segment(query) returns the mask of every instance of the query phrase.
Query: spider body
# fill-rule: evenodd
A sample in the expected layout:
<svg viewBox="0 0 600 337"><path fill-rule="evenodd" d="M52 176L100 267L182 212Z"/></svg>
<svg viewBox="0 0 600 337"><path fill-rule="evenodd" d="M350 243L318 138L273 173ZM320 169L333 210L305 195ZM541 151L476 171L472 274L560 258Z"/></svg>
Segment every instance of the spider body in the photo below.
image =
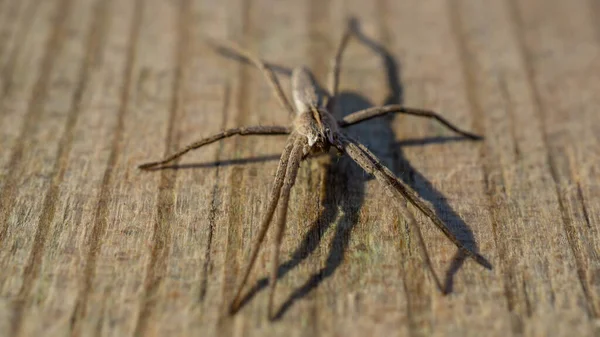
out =
<svg viewBox="0 0 600 337"><path fill-rule="evenodd" d="M325 105L323 96L319 92L318 87L310 71L305 67L298 67L293 70L292 75L292 94L296 110L296 117L293 124L294 131L307 138L308 149L305 149L304 155L327 151L334 142L334 137L338 132L338 127L336 119L330 114Z"/></svg>
<svg viewBox="0 0 600 337"><path fill-rule="evenodd" d="M160 161L140 165L140 169L153 169L178 158L192 150L234 135L290 135L281 156L268 202L249 260L242 274L242 278L230 308L230 313L235 313L241 305L241 295L257 257L260 248L277 209L276 223L269 283L269 316L274 319L273 303L279 260L279 251L285 227L290 193L295 181L300 163L310 154L326 151L333 147L341 154L346 154L367 172L373 175L396 204L401 214L416 233L423 257L433 275L437 286L441 291L442 287L432 268L422 235L414 217L406 207L406 201L410 202L430 220L464 255L472 258L484 267L491 269L489 262L483 257L463 244L436 215L429 204L425 201L409 186L400 180L387 168L363 145L345 134L342 129L351 125L390 113L398 113L430 118L436 120L453 131L469 139L480 140L479 136L459 129L433 111L409 108L399 105L391 105L370 108L352 113L341 120L336 120L330 112L335 110L338 88L341 58L342 53L353 30L351 23L346 30L337 50L329 80L327 92L322 91L315 81L310 71L304 67L295 68L292 72L291 81L294 106L290 104L277 79L265 62L233 44L229 47L262 70L284 109L294 116L291 126L262 126L240 127L226 130L193 143Z"/></svg>

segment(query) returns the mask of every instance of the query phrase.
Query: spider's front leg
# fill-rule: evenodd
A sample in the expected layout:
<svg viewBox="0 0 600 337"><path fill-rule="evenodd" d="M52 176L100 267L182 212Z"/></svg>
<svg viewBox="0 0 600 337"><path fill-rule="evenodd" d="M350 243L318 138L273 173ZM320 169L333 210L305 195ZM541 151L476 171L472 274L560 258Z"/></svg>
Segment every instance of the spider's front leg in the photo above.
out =
<svg viewBox="0 0 600 337"><path fill-rule="evenodd" d="M269 319L275 319L275 313L273 309L274 295L276 287L279 264L279 253L286 223L289 199L291 190L295 182L300 164L304 154L307 141L305 137L298 137L292 150L289 159L281 192L277 221L275 236L272 249L271 271L269 279L270 286L268 307Z"/></svg>
<svg viewBox="0 0 600 337"><path fill-rule="evenodd" d="M492 265L481 255L465 246L449 229L435 214L425 201L423 201L413 189L401 181L370 152L365 146L354 140L342 134L336 145L340 150L347 154L362 168L367 172L374 175L375 177L392 196L395 197L396 202L400 204L399 196L402 196L416 207L433 222L436 227L465 254L487 269L492 269Z"/></svg>
<svg viewBox="0 0 600 337"><path fill-rule="evenodd" d="M230 313L233 314L238 311L241 303L241 295L250 273L258 255L260 248L270 224L274 213L280 198L282 188L284 184L284 179L287 173L289 160L295 145L298 138L296 134L292 134L289 138L283 151L276 173L267 208L260 225L258 236L251 250L250 258L242 274L242 278L230 307Z"/></svg>
<svg viewBox="0 0 600 337"><path fill-rule="evenodd" d="M155 169L180 157L190 151L212 143L222 139L236 135L240 135L244 136L249 135L285 135L291 133L291 128L284 126L252 126L250 127L242 127L225 130L211 136L204 138L189 145L177 152L159 161L145 163L138 166L138 168L145 170Z"/></svg>
<svg viewBox="0 0 600 337"><path fill-rule="evenodd" d="M337 123L341 127L347 127L356 124L391 113L398 113L433 119L437 121L451 130L459 134L472 140L480 140L484 137L460 129L438 114L432 111L412 108L405 107L401 105L394 104L380 107L374 107L355 112L347 116Z"/></svg>

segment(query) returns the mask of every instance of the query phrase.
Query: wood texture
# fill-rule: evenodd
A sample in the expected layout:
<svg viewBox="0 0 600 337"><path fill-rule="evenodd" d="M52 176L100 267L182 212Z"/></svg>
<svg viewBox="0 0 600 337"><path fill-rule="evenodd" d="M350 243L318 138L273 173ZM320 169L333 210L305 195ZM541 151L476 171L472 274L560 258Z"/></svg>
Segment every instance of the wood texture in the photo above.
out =
<svg viewBox="0 0 600 337"><path fill-rule="evenodd" d="M315 336L408 336L600 336L600 5L595 0L447 0L413 1L379 0L285 1L263 0L0 0L0 336ZM263 249L249 282L247 303L235 317L225 315L257 229L285 137L240 137L224 140L187 155L176 168L144 173L136 165L160 158L193 141L226 128L251 125L289 125L290 117L280 106L259 71L215 52L203 43L203 37L238 41L276 65L286 89L289 85L286 69L306 63L323 84L347 17L357 16L362 32L351 40L342 63L340 116L368 106L395 103L436 110L458 126L486 136L483 142L463 141L432 121L406 116L382 118L351 128L350 133L365 143L388 167L423 196L456 234L488 258L494 267L492 272L456 255L456 249L418 212L433 264L450 294L440 293L422 262L414 236L380 186L346 158L326 155L303 162L291 198L275 302L283 314L277 322L266 321L269 250Z"/></svg>

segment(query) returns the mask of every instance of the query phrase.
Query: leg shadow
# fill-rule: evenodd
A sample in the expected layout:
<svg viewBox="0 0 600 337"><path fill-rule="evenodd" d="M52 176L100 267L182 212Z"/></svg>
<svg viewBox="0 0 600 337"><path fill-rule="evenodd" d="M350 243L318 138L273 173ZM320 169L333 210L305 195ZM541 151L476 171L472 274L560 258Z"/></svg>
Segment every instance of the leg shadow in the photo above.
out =
<svg viewBox="0 0 600 337"><path fill-rule="evenodd" d="M396 175L404 182L418 192L421 197L432 204L437 216L446 223L451 232L455 234L461 243L475 252L479 252L472 230L460 217L445 200L444 196L435 188L427 178L418 172L405 157L401 147L396 147L394 154L394 165ZM361 32L357 22L354 21L355 36L366 46L382 58L387 74L387 80L389 92L384 104L403 104L404 99L402 86L400 78L400 66L388 50L382 45L370 39ZM444 288L442 291L446 294L452 292L453 284L453 278L462 265L466 257L458 249L453 258L450 266L445 273ZM466 139L462 137L458 137L453 140L462 139Z"/></svg>
<svg viewBox="0 0 600 337"><path fill-rule="evenodd" d="M348 247L351 234L359 219L359 212L363 204L365 195L365 183L368 177L349 157L345 156L340 158L331 158L331 164L326 175L326 195L324 199L324 209L305 237L302 243L289 262L289 267L296 267L317 248L323 235L335 222L341 213L341 217L337 222L334 235L331 241L325 266L311 276L301 287L294 291L282 305L276 314L274 319L280 319L296 301L303 298L320 285L323 281L332 276L342 263ZM372 106L369 101L356 94L350 93L340 93L338 101L341 107L342 117L354 111L367 108ZM365 131L373 131L366 128L360 128L353 133L364 134ZM394 141L393 134L389 132L387 139L390 143Z"/></svg>
<svg viewBox="0 0 600 337"><path fill-rule="evenodd" d="M349 243L350 236L358 221L359 211L363 204L365 189L364 185L367 177L362 170L347 157L339 157L334 154L329 154L331 158L324 182L325 186L325 196L323 200L322 211L314 222L298 247L292 255L291 259L280 265L277 278L281 278L300 264L317 249L325 233L337 222L334 235L329 248L329 254L326 260L325 266L311 276L301 287L294 291L282 305L275 315L274 319L280 319L285 313L296 301L304 297L317 287L326 279L333 275L335 271L342 263ZM372 106L368 101L355 94L344 94L339 101L343 112L349 113ZM268 278L262 278L252 287L240 302L240 307L244 305L268 285ZM394 142L393 134L389 133L389 141Z"/></svg>

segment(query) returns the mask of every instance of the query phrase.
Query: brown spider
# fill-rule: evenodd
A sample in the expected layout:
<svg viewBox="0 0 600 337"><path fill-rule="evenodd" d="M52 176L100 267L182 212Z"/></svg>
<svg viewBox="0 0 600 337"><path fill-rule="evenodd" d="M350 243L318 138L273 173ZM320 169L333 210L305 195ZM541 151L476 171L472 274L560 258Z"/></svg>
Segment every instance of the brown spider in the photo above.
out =
<svg viewBox="0 0 600 337"><path fill-rule="evenodd" d="M310 71L304 67L295 68L291 74L292 93L295 109L291 105L274 74L264 61L235 45L230 45L231 49L245 57L262 71L275 92L282 107L296 118L291 126L256 126L228 129L194 143L160 161L140 165L139 169L153 169L176 159L192 150L234 135L290 135L280 158L267 208L261 223L257 239L252 248L250 259L244 270L243 276L230 307L230 312L235 313L239 309L242 291L246 283L278 204L279 206L269 282L270 286L268 310L270 318L273 318L273 299L276 286L280 247L286 221L290 192L295 182L300 162L310 154L326 152L332 147L342 154L347 154L363 169L374 176L397 203L402 213L416 232L424 259L432 273L438 288L442 289L441 284L433 271L421 232L412 214L407 208L403 198L410 202L432 221L459 250L486 268L491 269L489 262L482 256L463 245L414 190L401 181L386 167L362 144L344 133L339 129L390 113L401 113L434 119L459 134L473 140L479 140L483 137L460 130L435 112L410 108L399 105L391 105L370 108L352 113L338 122L332 115L338 91L341 57L353 30L350 22L338 46L328 84L329 93L324 93L317 85Z"/></svg>

